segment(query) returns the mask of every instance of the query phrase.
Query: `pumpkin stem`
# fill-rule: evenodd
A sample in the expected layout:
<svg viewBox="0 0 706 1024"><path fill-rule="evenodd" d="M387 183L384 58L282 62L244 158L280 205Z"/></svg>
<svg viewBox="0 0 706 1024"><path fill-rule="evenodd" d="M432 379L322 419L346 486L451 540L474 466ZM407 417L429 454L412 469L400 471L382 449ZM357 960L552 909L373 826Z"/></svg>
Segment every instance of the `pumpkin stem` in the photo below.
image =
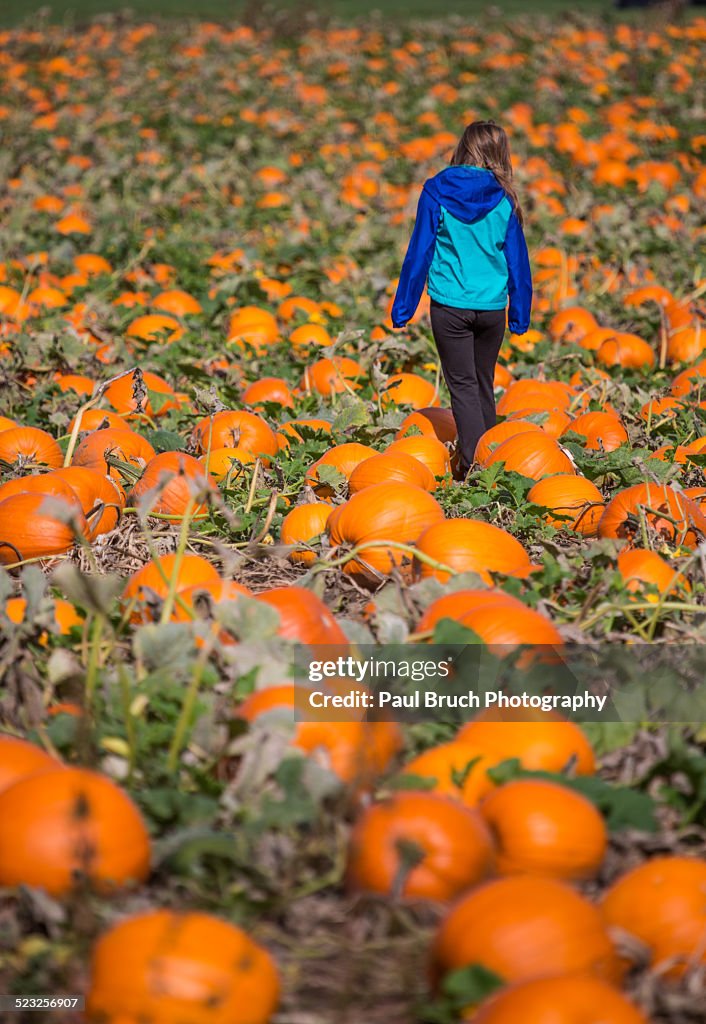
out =
<svg viewBox="0 0 706 1024"><path fill-rule="evenodd" d="M406 882L412 871L421 864L426 856L426 851L417 843L409 839L401 838L396 841L395 846L399 856L399 864L391 888L391 895L393 900L401 899Z"/></svg>

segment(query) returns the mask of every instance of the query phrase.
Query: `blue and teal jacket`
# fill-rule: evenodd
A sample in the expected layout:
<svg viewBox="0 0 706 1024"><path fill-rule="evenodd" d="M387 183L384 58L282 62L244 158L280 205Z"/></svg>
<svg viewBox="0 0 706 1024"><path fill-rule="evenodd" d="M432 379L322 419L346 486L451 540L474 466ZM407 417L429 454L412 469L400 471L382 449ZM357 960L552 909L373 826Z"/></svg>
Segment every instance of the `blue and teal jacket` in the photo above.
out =
<svg viewBox="0 0 706 1024"><path fill-rule="evenodd" d="M419 200L414 228L403 264L391 314L393 326L397 328L405 325L416 312L426 281L429 297L447 306L479 310L504 309L509 301L508 324L511 333L522 334L529 329L532 295L532 281L527 248L522 228L508 196L491 171L471 165L448 166L425 183Z"/></svg>

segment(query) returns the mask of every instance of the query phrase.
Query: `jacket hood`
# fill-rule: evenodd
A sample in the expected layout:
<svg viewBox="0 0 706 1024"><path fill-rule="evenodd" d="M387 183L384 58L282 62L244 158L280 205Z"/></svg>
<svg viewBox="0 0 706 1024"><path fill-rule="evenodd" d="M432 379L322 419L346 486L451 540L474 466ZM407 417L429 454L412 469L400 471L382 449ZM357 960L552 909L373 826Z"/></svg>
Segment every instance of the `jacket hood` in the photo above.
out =
<svg viewBox="0 0 706 1024"><path fill-rule="evenodd" d="M507 195L491 171L467 165L458 165L446 168L425 182L424 188L434 200L447 209L456 219L468 224L478 220L485 216L500 203Z"/></svg>

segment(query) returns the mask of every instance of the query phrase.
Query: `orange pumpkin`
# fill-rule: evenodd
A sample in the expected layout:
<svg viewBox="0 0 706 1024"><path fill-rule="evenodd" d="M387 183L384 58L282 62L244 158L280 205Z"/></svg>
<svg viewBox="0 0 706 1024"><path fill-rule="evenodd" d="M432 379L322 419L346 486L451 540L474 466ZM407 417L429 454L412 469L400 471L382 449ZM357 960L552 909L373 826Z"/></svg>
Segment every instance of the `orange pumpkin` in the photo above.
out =
<svg viewBox="0 0 706 1024"><path fill-rule="evenodd" d="M0 734L0 793L6 789L15 782L38 772L59 767L60 763L56 759L34 744L10 735Z"/></svg>
<svg viewBox="0 0 706 1024"><path fill-rule="evenodd" d="M168 909L156 909L133 915L114 925L98 939L92 951L86 1013L88 1023L125 1024L143 1019L159 1024L188 1020L192 1024L268 1024L279 1002L280 984L277 969L269 953L237 926L204 913L192 912L179 913Z"/></svg>
<svg viewBox="0 0 706 1024"><path fill-rule="evenodd" d="M457 428L451 409L435 407L426 407L419 409L405 417L395 436L397 440L405 436L414 428L418 429L424 436L435 437L444 444L454 442L457 437Z"/></svg>
<svg viewBox="0 0 706 1024"><path fill-rule="evenodd" d="M141 406L141 412L150 417L160 416L180 407L180 401L173 389L163 378L149 371L142 371L142 381L148 393ZM134 394L135 385L134 374L128 374L113 382L105 391L104 397L117 413L127 416L135 414L138 404ZM83 429L90 429L83 419L81 425ZM153 392L155 396L153 405L149 392Z"/></svg>
<svg viewBox="0 0 706 1024"><path fill-rule="evenodd" d="M550 510L543 517L544 521L558 528L571 529L585 536L594 536L597 531L597 525L604 508L604 500L602 494L592 482L581 476L573 474L557 474L538 481L528 492L527 500Z"/></svg>
<svg viewBox="0 0 706 1024"><path fill-rule="evenodd" d="M107 456L111 456L129 464L132 469L144 467L156 454L152 446L138 434L127 428L113 428L109 427L93 431L85 436L76 448L72 460L72 465L86 467L102 474L106 474L116 481L120 482L120 473L118 468L110 465L107 461Z"/></svg>
<svg viewBox="0 0 706 1024"><path fill-rule="evenodd" d="M220 483L228 478L233 482L244 477L244 467L250 466L256 462L256 456L246 449L238 447L225 447L213 449L209 452L202 455L199 460L202 466L207 470L217 483Z"/></svg>
<svg viewBox="0 0 706 1024"><path fill-rule="evenodd" d="M335 356L330 359L320 359L305 369L300 385L301 389L309 394L313 392L325 396L342 393L347 390L357 390L360 386L357 381L366 374L361 365L349 357Z"/></svg>
<svg viewBox="0 0 706 1024"><path fill-rule="evenodd" d="M482 712L460 729L457 738L490 758L496 764L508 759L518 758L523 768L529 771L565 772L569 769L580 775L594 775L596 768L595 755L585 733L574 723L553 712L516 711L509 710Z"/></svg>
<svg viewBox="0 0 706 1024"><path fill-rule="evenodd" d="M127 498L127 504L144 506L146 512L183 517L192 501L214 491L214 484L201 462L186 453L170 451L155 456L148 463L141 477L134 485ZM193 518L200 518L206 515L206 507L202 502L193 506Z"/></svg>
<svg viewBox="0 0 706 1024"><path fill-rule="evenodd" d="M450 473L450 456L447 447L435 437L414 435L403 437L394 441L387 447L385 454L391 455L404 454L411 456L425 465L437 479Z"/></svg>
<svg viewBox="0 0 706 1024"><path fill-rule="evenodd" d="M152 301L152 305L155 309L181 317L189 315L194 315L203 312L202 306L194 296L180 289L170 289L157 294Z"/></svg>
<svg viewBox="0 0 706 1024"><path fill-rule="evenodd" d="M513 412L532 409L536 410L567 409L571 403L574 396L573 391L568 385L557 381L544 381L525 378L512 382L505 391L497 404L497 411L499 415L506 416Z"/></svg>
<svg viewBox="0 0 706 1024"><path fill-rule="evenodd" d="M591 801L579 793L561 784L537 779L518 779L499 786L483 800L480 810L494 837L497 849L496 858L497 872L502 875L519 874L541 875L568 880L579 880L594 877L601 867L607 849L607 830L603 817Z"/></svg>
<svg viewBox="0 0 706 1024"><path fill-rule="evenodd" d="M571 421L570 415L562 409L542 410L526 409L510 413L506 422L512 422L518 420L523 420L532 417L543 432L553 439L559 438L566 429Z"/></svg>
<svg viewBox="0 0 706 1024"><path fill-rule="evenodd" d="M281 378L271 377L264 377L249 385L241 395L243 403L250 406L255 406L259 403L270 402L286 408L293 408L294 403L292 393L286 381Z"/></svg>
<svg viewBox="0 0 706 1024"><path fill-rule="evenodd" d="M46 497L58 498L69 504L73 504L77 499L77 493L66 480L59 476L60 470L56 470L45 473L16 477L0 484L0 502L16 494L29 493L40 494Z"/></svg>
<svg viewBox="0 0 706 1024"><path fill-rule="evenodd" d="M257 414L246 411L234 411L226 410L209 417L205 417L196 424L192 437L199 453L203 453L224 447L241 447L256 455L272 456L277 454L278 450L277 440L274 433L267 423Z"/></svg>
<svg viewBox="0 0 706 1024"><path fill-rule="evenodd" d="M125 505L124 495L112 479L92 469L80 466L74 465L56 470L51 475L63 481L73 489L81 505L89 526L89 539L93 540L98 536L110 532L118 523L121 508Z"/></svg>
<svg viewBox="0 0 706 1024"><path fill-rule="evenodd" d="M332 506L324 502L313 502L299 505L292 509L284 518L281 526L280 539L281 543L288 545L294 545L304 543L309 544L318 537L325 532L328 519L332 511ZM296 546L288 555L291 561L309 565L316 560L316 552Z"/></svg>
<svg viewBox="0 0 706 1024"><path fill-rule="evenodd" d="M334 491L332 486L320 480L318 471L320 467L329 466L335 469L348 480L355 469L361 462L378 454L372 447L354 442L350 442L335 446L327 451L311 466L306 475L307 482L312 486L319 497L324 498L333 497Z"/></svg>
<svg viewBox="0 0 706 1024"><path fill-rule="evenodd" d="M656 856L619 877L605 894L601 907L604 920L609 927L619 929L636 939L648 949L652 966L669 977L682 975L690 964L706 964L706 905L703 898L706 887L706 864L701 858L681 856Z"/></svg>
<svg viewBox="0 0 706 1024"><path fill-rule="evenodd" d="M630 550L624 550L618 555L617 566L628 590L635 592L640 591L644 584L650 584L656 587L660 594L665 594L676 589L690 590L689 583L679 572L674 570L660 555L653 551L639 548L634 548Z"/></svg>
<svg viewBox="0 0 706 1024"><path fill-rule="evenodd" d="M493 767L493 762L486 756L480 753L469 744L456 740L432 746L404 765L403 774L423 780L426 788L431 781L433 791L459 801L470 807L477 807L483 798L494 789L494 785L487 773L488 769Z"/></svg>
<svg viewBox="0 0 706 1024"><path fill-rule="evenodd" d="M473 1024L545 1024L590 1024L597 1021L596 1013L599 1014L601 1024L649 1024L648 1019L614 986L598 978L572 975L536 979L505 988L485 1002L472 1017Z"/></svg>
<svg viewBox="0 0 706 1024"><path fill-rule="evenodd" d="M421 409L440 405L439 397L436 387L430 382L417 374L407 373L396 373L389 377L381 394L381 403L383 407L393 404L398 405L410 405L415 409Z"/></svg>
<svg viewBox="0 0 706 1024"><path fill-rule="evenodd" d="M280 617L280 624L277 632L279 636L308 645L349 645L345 634L328 608L313 592L302 587L291 585L271 589L257 595L256 599L263 602L276 609Z"/></svg>
<svg viewBox="0 0 706 1024"><path fill-rule="evenodd" d="M565 433L573 432L585 438L585 448L593 450L613 451L628 440L628 434L620 420L615 415L605 412L596 411L583 413L571 421L567 426Z"/></svg>
<svg viewBox="0 0 706 1024"><path fill-rule="evenodd" d="M528 876L514 876L483 883L460 900L441 923L432 948L432 965L436 976L469 965L479 965L495 973L508 982L519 982L552 975L591 974L609 981L619 981L622 972L599 910L567 884L553 879Z"/></svg>
<svg viewBox="0 0 706 1024"><path fill-rule="evenodd" d="M172 343L183 336L184 330L176 319L172 316L160 313L143 315L136 318L128 325L126 332L127 337L146 342Z"/></svg>
<svg viewBox="0 0 706 1024"><path fill-rule="evenodd" d="M344 572L370 582L375 582L392 571L394 566L401 566L406 557L405 553L384 543L389 540L413 545L427 527L444 519L444 513L437 501L427 492L412 484L394 482L374 484L355 494L344 504L335 508L328 521L328 530L332 546L370 544L356 559L345 563Z"/></svg>
<svg viewBox="0 0 706 1024"><path fill-rule="evenodd" d="M105 410L92 408L84 410L81 416L79 427L80 432L86 432L93 431L107 427L112 427L120 429L131 429L128 421L117 413L110 410ZM72 418L67 431L72 432L78 416L78 414Z"/></svg>
<svg viewBox="0 0 706 1024"><path fill-rule="evenodd" d="M404 792L368 807L355 822L350 839L346 879L348 888L408 898L447 901L481 881L489 874L493 861L493 839L479 812L438 794L422 792Z"/></svg>
<svg viewBox="0 0 706 1024"><path fill-rule="evenodd" d="M252 348L256 354L262 355L278 338L279 331L276 319L270 312L264 309L251 305L242 307L234 312L230 317L226 341L234 344L242 350L246 345Z"/></svg>
<svg viewBox="0 0 706 1024"><path fill-rule="evenodd" d="M178 562L175 554L162 555L156 560L151 560L134 572L127 582L122 595L124 603L134 602L138 607L131 613L131 622L149 621L153 616L149 608L167 599L175 572L174 592L179 593L197 584L207 584L219 582L220 578L214 566L199 555L185 553Z"/></svg>
<svg viewBox="0 0 706 1024"><path fill-rule="evenodd" d="M427 466L415 458L402 452L392 453L388 452L363 460L353 471L349 480L349 493L354 494L373 484L396 481L410 483L430 492L435 491L437 484L435 478Z"/></svg>
<svg viewBox="0 0 706 1024"><path fill-rule="evenodd" d="M510 437L496 448L487 459L485 463L488 467L497 463L503 464L506 472L513 471L536 481L543 477L561 473L570 474L575 472L575 468L571 460L554 439L541 432L526 432Z"/></svg>
<svg viewBox="0 0 706 1024"><path fill-rule="evenodd" d="M80 537L88 537L88 526L79 502L75 496L70 500L48 496L44 494L25 492L13 495L0 502L0 564L8 565L31 558L47 558L68 552Z"/></svg>
<svg viewBox="0 0 706 1024"><path fill-rule="evenodd" d="M64 457L60 447L53 437L45 431L35 427L17 426L0 432L0 463L5 463L24 472L36 466L55 468L62 466Z"/></svg>
<svg viewBox="0 0 706 1024"><path fill-rule="evenodd" d="M616 332L613 336L602 342L596 353L596 360L604 366L620 366L626 368L649 368L655 365L656 359L654 351L646 341L638 336L629 332Z"/></svg>
<svg viewBox="0 0 706 1024"><path fill-rule="evenodd" d="M481 436L476 447L474 459L480 466L485 466L494 449L511 437L519 434L531 432L538 433L541 429L540 424L522 419L508 419L486 430Z"/></svg>
<svg viewBox="0 0 706 1024"><path fill-rule="evenodd" d="M598 535L602 537L625 538L632 540L640 534L640 509L644 515L646 523L666 541L676 547L681 546L694 547L701 536L706 535L706 518L695 502L667 485L646 482L629 487L619 492L608 502L598 524Z"/></svg>
<svg viewBox="0 0 706 1024"><path fill-rule="evenodd" d="M598 327L598 323L591 312L580 306L574 306L569 308L565 308L556 313L549 322L548 329L553 341L570 342L579 341L590 331Z"/></svg>
<svg viewBox="0 0 706 1024"><path fill-rule="evenodd" d="M368 790L375 779L385 772L404 743L398 723L386 721L367 721L361 709L337 709L313 707L310 702L311 690L290 684L270 687L253 692L236 710L236 716L252 723L268 712L284 713L291 722L297 716L292 744L342 781L358 790ZM345 679L339 687L335 679L327 679L327 687L321 687L321 692L345 696L355 690L363 689Z"/></svg>
<svg viewBox="0 0 706 1024"><path fill-rule="evenodd" d="M417 539L416 546L419 552L457 572L475 572L487 583L492 584L492 572L507 574L525 573L530 566L529 556L518 540L501 528L480 520L457 518L435 523L425 530ZM415 562L415 574L422 578L433 576L443 582L450 578L450 573L418 558Z"/></svg>
<svg viewBox="0 0 706 1024"><path fill-rule="evenodd" d="M150 869L150 843L147 829L137 808L123 790L105 776L81 768L57 767L21 779L0 793L0 886L27 885L41 887L54 896L66 895L75 886L76 878L82 876L105 892L131 881L145 881Z"/></svg>

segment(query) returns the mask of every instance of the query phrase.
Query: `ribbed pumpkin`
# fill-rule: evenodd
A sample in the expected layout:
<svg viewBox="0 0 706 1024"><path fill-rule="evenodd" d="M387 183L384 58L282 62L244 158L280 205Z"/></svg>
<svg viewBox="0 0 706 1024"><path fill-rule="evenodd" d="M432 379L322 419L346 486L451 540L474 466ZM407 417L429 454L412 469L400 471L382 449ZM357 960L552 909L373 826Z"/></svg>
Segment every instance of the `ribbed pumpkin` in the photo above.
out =
<svg viewBox="0 0 706 1024"><path fill-rule="evenodd" d="M445 618L462 623L463 616L479 607L505 607L511 609L516 606L517 599L503 590L481 589L467 589L452 592L439 597L426 608L417 626L418 631L426 631L434 628L437 623Z"/></svg>
<svg viewBox="0 0 706 1024"><path fill-rule="evenodd" d="M487 583L492 583L492 572L511 574L526 572L530 565L529 556L518 540L501 528L480 520L456 518L433 524L418 537L416 547L421 553L457 572L476 572ZM415 561L415 575L421 578L432 576L444 582L450 578L450 574L419 559Z"/></svg>
<svg viewBox="0 0 706 1024"><path fill-rule="evenodd" d="M25 426L16 426L9 429L0 431L0 461L24 471L36 466L56 468L62 466L64 456L58 444L52 436L45 431L35 427Z"/></svg>
<svg viewBox="0 0 706 1024"><path fill-rule="evenodd" d="M78 498L77 494L70 484L59 476L60 470L55 470L47 473L17 477L8 480L0 485L0 502L14 495L25 493L39 494L60 499L71 504Z"/></svg>
<svg viewBox="0 0 706 1024"><path fill-rule="evenodd" d="M600 979L587 976L570 975L537 979L505 988L482 1005L471 1019L474 1024L572 1024L634 1024L649 1024L648 1019L614 986Z"/></svg>
<svg viewBox="0 0 706 1024"><path fill-rule="evenodd" d="M165 314L147 314L136 318L127 326L126 337L146 342L170 343L179 339L183 335L184 331L178 321L172 316Z"/></svg>
<svg viewBox="0 0 706 1024"><path fill-rule="evenodd" d="M112 479L95 470L80 466L74 465L56 470L51 475L62 480L73 489L87 518L90 539L94 540L98 536L110 532L117 524L121 509L125 504L125 496Z"/></svg>
<svg viewBox="0 0 706 1024"><path fill-rule="evenodd" d="M178 516L183 516L187 510L189 503L198 497L202 498L209 492L214 490L214 484L201 462L192 456L181 452L170 451L158 454L149 461L141 477L134 485L127 498L128 505L137 505L148 501L148 509L150 513ZM193 507L193 514L196 519L206 515L206 507L202 502Z"/></svg>
<svg viewBox="0 0 706 1024"><path fill-rule="evenodd" d="M328 521L328 531L332 545L355 545L378 541L394 541L413 545L426 528L444 519L444 513L437 501L426 491L408 483L379 483L366 488L335 509ZM394 566L400 566L407 556L400 550L381 544L366 548L357 558L346 563L343 572L375 583L390 572Z"/></svg>
<svg viewBox="0 0 706 1024"><path fill-rule="evenodd" d="M332 432L332 424L325 420L318 418L298 418L284 423L279 426L277 436L279 448L284 448L289 447L290 438L302 442L302 436L297 427L304 427L317 432L323 432L329 434Z"/></svg>
<svg viewBox="0 0 706 1024"><path fill-rule="evenodd" d="M501 785L485 798L480 807L481 814L491 829L496 843L496 870L500 875L519 874L541 875L571 881L594 877L602 865L607 846L607 829L602 815L591 801L581 794L561 784L538 779L518 779Z"/></svg>
<svg viewBox="0 0 706 1024"><path fill-rule="evenodd" d="M601 364L605 366L620 366L626 368L648 368L653 366L656 360L654 351L645 340L634 334L627 332L616 332L610 337L603 341L597 350L595 358Z"/></svg>
<svg viewBox="0 0 706 1024"><path fill-rule="evenodd" d="M263 602L276 609L280 617L280 624L277 632L279 636L304 644L317 645L349 645L345 634L328 608L312 591L295 585L291 585L271 589L257 595L256 599Z"/></svg>
<svg viewBox="0 0 706 1024"><path fill-rule="evenodd" d="M493 863L493 840L489 830L478 812L444 796L425 792L402 792L365 809L353 826L349 845L346 882L349 889L416 899L449 900L481 881L488 875Z"/></svg>
<svg viewBox="0 0 706 1024"><path fill-rule="evenodd" d="M513 876L484 883L460 899L441 923L433 945L432 962L434 974L438 977L448 971L470 965L482 966L509 982L518 982L552 975L591 974L609 981L619 981L622 972L599 910L567 884L551 879L528 876Z"/></svg>
<svg viewBox="0 0 706 1024"><path fill-rule="evenodd" d="M490 758L496 764L510 758L518 758L523 768L530 771L564 772L569 768L579 775L595 774L596 765L594 752L584 732L574 723L553 712L509 710L482 712L460 730L457 738Z"/></svg>
<svg viewBox="0 0 706 1024"><path fill-rule="evenodd" d="M281 543L288 545L305 543L309 544L317 537L326 531L327 521L332 511L332 506L324 502L312 502L296 506L283 519L280 535ZM317 554L313 551L299 547L290 552L288 557L291 561L306 564L312 564L315 560Z"/></svg>
<svg viewBox="0 0 706 1024"><path fill-rule="evenodd" d="M278 338L279 330L276 319L269 311L253 305L246 305L236 310L230 317L226 339L227 343L234 343L239 349L244 350L245 346L251 347L257 355L262 355L267 351L267 347L275 342Z"/></svg>
<svg viewBox="0 0 706 1024"><path fill-rule="evenodd" d="M83 411L80 421L80 432L89 432L108 427L112 427L120 429L131 429L128 421L117 413L111 410L90 408ZM72 418L68 428L69 433L73 430L78 414Z"/></svg>
<svg viewBox="0 0 706 1024"><path fill-rule="evenodd" d="M451 409L435 407L425 407L409 414L402 422L395 436L397 440L403 437L414 428L418 429L425 436L435 437L443 443L449 443L455 441L457 437L457 428Z"/></svg>
<svg viewBox="0 0 706 1024"><path fill-rule="evenodd" d="M180 405L178 397L171 386L161 377L149 371L143 371L142 378L144 385L148 392L153 392L161 397L155 400L154 407L148 393L141 406L141 412L150 417L161 416L174 409L178 409ZM134 394L135 383L133 374L129 374L115 381L105 390L104 397L117 413L127 416L134 416L138 404ZM83 429L88 429L87 425L82 422Z"/></svg>
<svg viewBox="0 0 706 1024"><path fill-rule="evenodd" d="M10 735L0 734L0 792L21 779L38 772L59 767L60 763L56 759L34 744Z"/></svg>
<svg viewBox="0 0 706 1024"><path fill-rule="evenodd" d="M706 518L694 501L664 484L642 483L626 488L618 493L608 502L598 525L598 535L602 537L625 538L632 540L640 534L640 508L643 508L646 522L667 542L676 547L681 546L694 547L706 533ZM661 513L669 517L664 519Z"/></svg>
<svg viewBox="0 0 706 1024"><path fill-rule="evenodd" d="M381 394L381 403L383 407L393 404L398 405L410 405L416 410L440 405L439 396L433 383L416 374L403 372L394 374L389 377Z"/></svg>
<svg viewBox="0 0 706 1024"><path fill-rule="evenodd" d="M365 372L361 365L354 360L347 357L335 356L330 359L321 359L306 368L300 383L300 388L308 394L315 393L325 396L342 393L347 390L357 390L360 386L358 379L364 376Z"/></svg>
<svg viewBox="0 0 706 1024"><path fill-rule="evenodd" d="M624 874L606 891L601 907L604 920L609 927L619 929L643 943L649 950L651 965L670 977L682 975L689 964L706 964L706 862L701 858L681 856L657 856Z"/></svg>
<svg viewBox="0 0 706 1024"><path fill-rule="evenodd" d="M522 433L509 438L496 448L488 458L485 465L489 466L499 463L503 464L506 471L514 471L533 480L539 480L543 477L560 473L572 473L576 471L571 460L555 440L541 431L537 433Z"/></svg>
<svg viewBox="0 0 706 1024"><path fill-rule="evenodd" d="M549 321L548 328L550 335L554 341L573 342L579 341L590 331L596 328L598 324L593 314L588 310L580 306L561 309Z"/></svg>
<svg viewBox="0 0 706 1024"><path fill-rule="evenodd" d="M217 579L206 582L194 584L178 591L178 600L175 604L171 617L175 621L190 621L195 618L206 617L199 614L200 610L210 601L215 606L222 602L236 601L242 596L253 596L249 588L232 580ZM220 630L221 638L232 642L232 638L225 631ZM219 628L216 624L215 632L219 633Z"/></svg>
<svg viewBox="0 0 706 1024"><path fill-rule="evenodd" d="M175 554L161 555L156 561L151 560L134 572L127 582L123 592L123 600L127 603L134 600L138 607L132 612L131 622L149 621L152 616L147 609L139 606L153 604L163 601L169 593L172 578L176 572L174 589L176 594L196 584L207 584L218 582L220 578L214 566L199 555L185 553L178 562Z"/></svg>
<svg viewBox="0 0 706 1024"><path fill-rule="evenodd" d="M604 509L604 500L602 494L594 484L584 477L574 474L558 474L540 480L530 490L527 496L528 501L551 510L543 516L544 521L558 528L571 529L585 536L595 536L598 523Z"/></svg>
<svg viewBox="0 0 706 1024"><path fill-rule="evenodd" d="M538 434L541 430L539 424L525 420L508 419L490 428L482 434L476 447L474 458L479 465L485 466L493 450L509 438L519 434L533 432Z"/></svg>
<svg viewBox="0 0 706 1024"><path fill-rule="evenodd" d="M385 454L394 454L401 453L411 456L421 462L430 470L434 477L442 477L450 472L450 458L448 448L440 441L434 437L416 435L401 438L391 443L386 450Z"/></svg>
<svg viewBox="0 0 706 1024"><path fill-rule="evenodd" d="M396 481L410 483L430 492L436 489L437 483L430 469L417 459L402 452L392 453L388 451L365 460L355 468L349 479L349 493L354 494L373 484Z"/></svg>
<svg viewBox="0 0 706 1024"><path fill-rule="evenodd" d="M285 379L273 377L264 377L250 384L242 394L241 398L244 404L254 407L263 402L270 402L288 408L293 408L294 403L291 390Z"/></svg>
<svg viewBox="0 0 706 1024"><path fill-rule="evenodd" d="M568 409L574 396L573 389L561 382L555 381L542 381L524 378L512 382L505 391L497 404L497 411L499 415L506 416L512 412L531 409L536 410Z"/></svg>
<svg viewBox="0 0 706 1024"><path fill-rule="evenodd" d="M65 895L73 888L77 875L86 877L101 890L108 890L131 881L143 881L150 871L150 843L148 833L139 811L122 789L105 776L80 768L62 766L34 774L16 782L0 793L0 886L26 885L41 887L52 895Z"/></svg>
<svg viewBox="0 0 706 1024"><path fill-rule="evenodd" d="M555 648L563 646L563 639L554 625L541 614L517 601L508 615L510 609L505 606L499 608L480 606L463 615L462 624L473 630L496 656L504 657L515 651L517 647L530 647L521 655L518 666L526 666L536 659L552 661L557 659Z"/></svg>
<svg viewBox="0 0 706 1024"><path fill-rule="evenodd" d="M204 417L194 428L193 439L200 453L224 447L242 447L256 455L276 455L278 451L277 441L274 432L262 418L254 413L242 410L238 411L225 410L210 417Z"/></svg>
<svg viewBox="0 0 706 1024"><path fill-rule="evenodd" d="M109 465L106 460L107 454L128 463L133 469L143 467L156 455L155 450L143 437L131 430L119 428L104 428L92 432L85 436L75 450L71 465L85 467L107 475L120 483L121 478L119 470Z"/></svg>
<svg viewBox="0 0 706 1024"><path fill-rule="evenodd" d="M311 466L306 475L307 482L312 486L319 497L324 498L332 497L334 493L334 488L328 484L321 481L318 473L319 467L329 466L335 469L348 480L354 470L361 462L378 454L375 448L355 442L348 442L331 448Z"/></svg>
<svg viewBox="0 0 706 1024"><path fill-rule="evenodd" d="M79 502L75 495L72 500L49 496L39 493L19 493L0 501L0 564L6 565L32 558L46 558L68 552L77 541L77 536L88 537L88 526ZM60 515L59 519L52 508L52 504Z"/></svg>
<svg viewBox="0 0 706 1024"><path fill-rule="evenodd" d="M569 423L564 433L572 432L580 435L585 438L585 448L593 450L613 451L629 440L627 432L617 416L606 412L595 411L583 413Z"/></svg>
<svg viewBox="0 0 706 1024"><path fill-rule="evenodd" d="M203 312L202 306L194 296L182 289L169 289L157 294L152 301L152 307L179 317L198 314Z"/></svg>
<svg viewBox="0 0 706 1024"><path fill-rule="evenodd" d="M156 1024L174 1024L178 1021L187 1021L191 1024L268 1024L279 1002L280 984L277 969L269 953L233 924L204 913L155 909L134 915L117 923L101 936L93 948L86 1006L87 1024L126 1024L143 1020Z"/></svg>
<svg viewBox="0 0 706 1024"><path fill-rule="evenodd" d="M634 548L630 550L623 550L618 556L617 563L618 569L625 582L627 589L634 592L641 590L644 584L653 584L661 594L677 589L690 590L689 584L682 574L674 570L660 555L653 551L639 548Z"/></svg>
<svg viewBox="0 0 706 1024"><path fill-rule="evenodd" d="M670 388L671 394L678 397L683 396L706 386L706 359L703 359L694 366L688 368L680 372L673 380Z"/></svg>

